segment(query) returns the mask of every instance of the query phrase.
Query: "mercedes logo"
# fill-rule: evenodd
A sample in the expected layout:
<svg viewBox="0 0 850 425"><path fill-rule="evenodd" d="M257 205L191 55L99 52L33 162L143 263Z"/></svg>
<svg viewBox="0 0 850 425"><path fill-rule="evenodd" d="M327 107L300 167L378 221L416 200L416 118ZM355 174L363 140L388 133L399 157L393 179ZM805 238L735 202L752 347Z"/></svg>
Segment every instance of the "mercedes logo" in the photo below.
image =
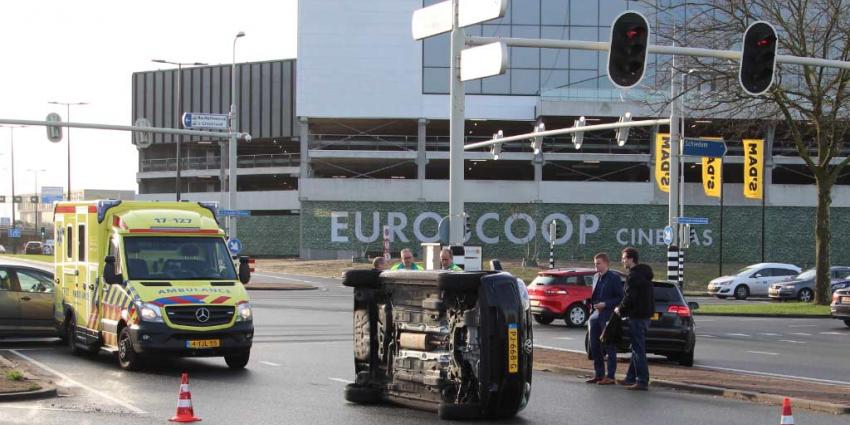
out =
<svg viewBox="0 0 850 425"><path fill-rule="evenodd" d="M196 318L199 322L204 323L208 321L210 317L210 312L207 308L203 308L203 307L196 310L195 315Z"/></svg>

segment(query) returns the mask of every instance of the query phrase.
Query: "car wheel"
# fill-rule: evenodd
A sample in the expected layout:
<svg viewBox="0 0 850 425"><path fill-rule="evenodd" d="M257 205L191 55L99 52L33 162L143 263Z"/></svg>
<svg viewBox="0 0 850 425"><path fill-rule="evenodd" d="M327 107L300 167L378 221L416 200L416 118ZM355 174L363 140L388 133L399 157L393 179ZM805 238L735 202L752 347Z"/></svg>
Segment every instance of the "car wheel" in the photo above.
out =
<svg viewBox="0 0 850 425"><path fill-rule="evenodd" d="M567 310L564 318L565 322L568 327L578 327L583 326L586 322L588 318L587 311L583 305L579 304L572 304Z"/></svg>
<svg viewBox="0 0 850 425"><path fill-rule="evenodd" d="M361 386L354 384L348 384L345 388L344 397L346 401L358 404L373 404L381 402L381 391L378 389L366 386Z"/></svg>
<svg viewBox="0 0 850 425"><path fill-rule="evenodd" d="M798 296L798 300L802 302L811 302L813 298L813 292L812 290L808 288L804 288L799 292Z"/></svg>
<svg viewBox="0 0 850 425"><path fill-rule="evenodd" d="M76 322L75 313L71 312L67 320L67 325L66 330L67 340L68 346L73 354L78 355L83 353L83 349L77 344L76 329L77 327Z"/></svg>
<svg viewBox="0 0 850 425"><path fill-rule="evenodd" d="M140 355L136 353L132 345L130 331L129 327L125 327L119 332L118 347L118 354L117 354L119 365L123 370L134 371L140 369L142 365L142 359Z"/></svg>
<svg viewBox="0 0 850 425"><path fill-rule="evenodd" d="M735 288L735 290L734 295L736 300L744 300L748 297L750 292L747 286L745 285L740 285Z"/></svg>
<svg viewBox="0 0 850 425"><path fill-rule="evenodd" d="M677 356L678 363L683 366L692 367L694 363L694 349L690 349L692 350L685 353L682 353Z"/></svg>
<svg viewBox="0 0 850 425"><path fill-rule="evenodd" d="M250 351L247 350L237 354L225 356L225 361L228 367L235 370L244 369L248 362L250 357Z"/></svg>
<svg viewBox="0 0 850 425"><path fill-rule="evenodd" d="M540 324L547 325L553 322L554 318L550 316L537 315L533 315L535 321Z"/></svg>
<svg viewBox="0 0 850 425"><path fill-rule="evenodd" d="M844 320L845 325L848 327L850 327L850 319L846 319L848 320Z"/></svg>

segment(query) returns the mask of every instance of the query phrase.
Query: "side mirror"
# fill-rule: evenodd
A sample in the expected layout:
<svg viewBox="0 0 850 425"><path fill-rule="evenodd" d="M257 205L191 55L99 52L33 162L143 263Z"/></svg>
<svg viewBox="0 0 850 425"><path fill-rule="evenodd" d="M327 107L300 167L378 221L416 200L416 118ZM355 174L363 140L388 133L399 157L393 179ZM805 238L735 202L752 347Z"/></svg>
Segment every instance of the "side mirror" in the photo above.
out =
<svg viewBox="0 0 850 425"><path fill-rule="evenodd" d="M239 279L242 284L249 284L251 275L249 261L249 257L245 256L239 256Z"/></svg>
<svg viewBox="0 0 850 425"><path fill-rule="evenodd" d="M687 304L690 310L693 311L694 311L699 309L699 303L695 302L688 302Z"/></svg>
<svg viewBox="0 0 850 425"><path fill-rule="evenodd" d="M105 263L104 267L103 274L104 281L108 284L120 284L123 280L123 276L116 274L115 261L116 261L114 256L106 256L105 259Z"/></svg>

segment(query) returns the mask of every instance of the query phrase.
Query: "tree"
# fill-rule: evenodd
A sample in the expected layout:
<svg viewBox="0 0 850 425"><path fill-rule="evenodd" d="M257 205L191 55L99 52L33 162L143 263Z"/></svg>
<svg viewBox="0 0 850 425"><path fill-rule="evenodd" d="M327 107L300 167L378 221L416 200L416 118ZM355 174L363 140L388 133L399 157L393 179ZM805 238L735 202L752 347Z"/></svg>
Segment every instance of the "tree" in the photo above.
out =
<svg viewBox="0 0 850 425"><path fill-rule="evenodd" d="M831 295L829 281L831 231L830 214L833 187L850 160L843 148L850 118L850 71L844 69L782 64L778 64L773 84L767 92L757 97L747 95L738 83L738 61L688 57L677 58L676 67L680 72L697 71L690 75L687 89L702 88L699 95L688 97L688 113L727 118L737 124L737 134L751 134L755 127L773 126L778 139L787 139L792 143L816 184L817 196L815 227L815 255L817 272L815 298L817 304L829 304ZM681 3L661 0L649 3L658 11L655 28L659 43L716 49L739 50L745 29L754 21L763 20L773 24L778 34L778 54L846 61L850 60L850 3L842 0L758 0L754 1L714 0ZM657 88L669 87L669 74L665 85L663 69L669 64L661 60L655 71Z"/></svg>

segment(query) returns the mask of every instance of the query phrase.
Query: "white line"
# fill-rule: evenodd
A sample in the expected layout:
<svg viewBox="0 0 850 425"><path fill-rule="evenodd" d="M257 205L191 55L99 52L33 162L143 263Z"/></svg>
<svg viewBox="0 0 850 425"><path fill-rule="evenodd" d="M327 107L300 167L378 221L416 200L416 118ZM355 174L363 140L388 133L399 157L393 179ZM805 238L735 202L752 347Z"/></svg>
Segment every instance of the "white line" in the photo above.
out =
<svg viewBox="0 0 850 425"><path fill-rule="evenodd" d="M782 339L784 340L779 340L779 342L793 343L800 344L804 344L805 342L790 340L786 340Z"/></svg>
<svg viewBox="0 0 850 425"><path fill-rule="evenodd" d="M845 333L835 332L821 332L818 334L825 335L846 335Z"/></svg>
<svg viewBox="0 0 850 425"><path fill-rule="evenodd" d="M12 405L4 404L0 409L10 409L33 410L51 411L72 412L86 412L82 409L72 409L62 408L48 407L32 405Z"/></svg>
<svg viewBox="0 0 850 425"><path fill-rule="evenodd" d="M713 322L717 320L715 319L704 319L702 318L698 321L701 323L708 322Z"/></svg>
<svg viewBox="0 0 850 425"><path fill-rule="evenodd" d="M562 348L535 344L533 348L537 348L566 352L577 353L586 355L585 351L569 349Z"/></svg>
<svg viewBox="0 0 850 425"><path fill-rule="evenodd" d="M782 336L781 334L775 333L767 333L763 332L758 334L768 336Z"/></svg>
<svg viewBox="0 0 850 425"><path fill-rule="evenodd" d="M758 354L769 355L776 356L779 354L777 353L770 352L756 351L746 351L747 353Z"/></svg>
<svg viewBox="0 0 850 425"><path fill-rule="evenodd" d="M796 376L753 371L729 368L703 365L695 365L694 368L733 372L738 373L771 377L783 379L796 380L800 380L825 384L845 386L850 385L850 382L839 381L804 377Z"/></svg>
<svg viewBox="0 0 850 425"><path fill-rule="evenodd" d="M697 334L697 337L710 338L715 338L715 336L714 335L706 334Z"/></svg>
<svg viewBox="0 0 850 425"><path fill-rule="evenodd" d="M58 377L72 386L78 386L92 393L101 398L113 401L114 403L126 408L137 414L146 414L147 412L129 403L111 396L108 394L100 391L74 380L67 376L21 353L16 350L8 350L11 352L35 365L40 368Z"/></svg>
<svg viewBox="0 0 850 425"><path fill-rule="evenodd" d="M573 340L576 338L570 337L558 337L554 339L563 340Z"/></svg>
<svg viewBox="0 0 850 425"><path fill-rule="evenodd" d="M788 325L789 328L796 328L811 327L815 327L818 325Z"/></svg>
<svg viewBox="0 0 850 425"><path fill-rule="evenodd" d="M347 384L354 383L354 381L338 378L327 378L332 381L339 382Z"/></svg>
<svg viewBox="0 0 850 425"><path fill-rule="evenodd" d="M725 335L730 336L735 336L746 337L750 337L750 335L741 333L728 333Z"/></svg>
<svg viewBox="0 0 850 425"><path fill-rule="evenodd" d="M292 281L297 282L301 282L315 285L326 286L326 284L324 283L317 282L299 279L290 278L286 277L282 277L269 275L254 273L253 272L252 276L264 277L282 280Z"/></svg>
<svg viewBox="0 0 850 425"><path fill-rule="evenodd" d="M791 333L792 335L807 336L812 336L812 334L808 333L798 332L794 332L796 333Z"/></svg>
<svg viewBox="0 0 850 425"><path fill-rule="evenodd" d="M264 361L260 361L259 363L274 367L280 367L281 365L276 363Z"/></svg>

